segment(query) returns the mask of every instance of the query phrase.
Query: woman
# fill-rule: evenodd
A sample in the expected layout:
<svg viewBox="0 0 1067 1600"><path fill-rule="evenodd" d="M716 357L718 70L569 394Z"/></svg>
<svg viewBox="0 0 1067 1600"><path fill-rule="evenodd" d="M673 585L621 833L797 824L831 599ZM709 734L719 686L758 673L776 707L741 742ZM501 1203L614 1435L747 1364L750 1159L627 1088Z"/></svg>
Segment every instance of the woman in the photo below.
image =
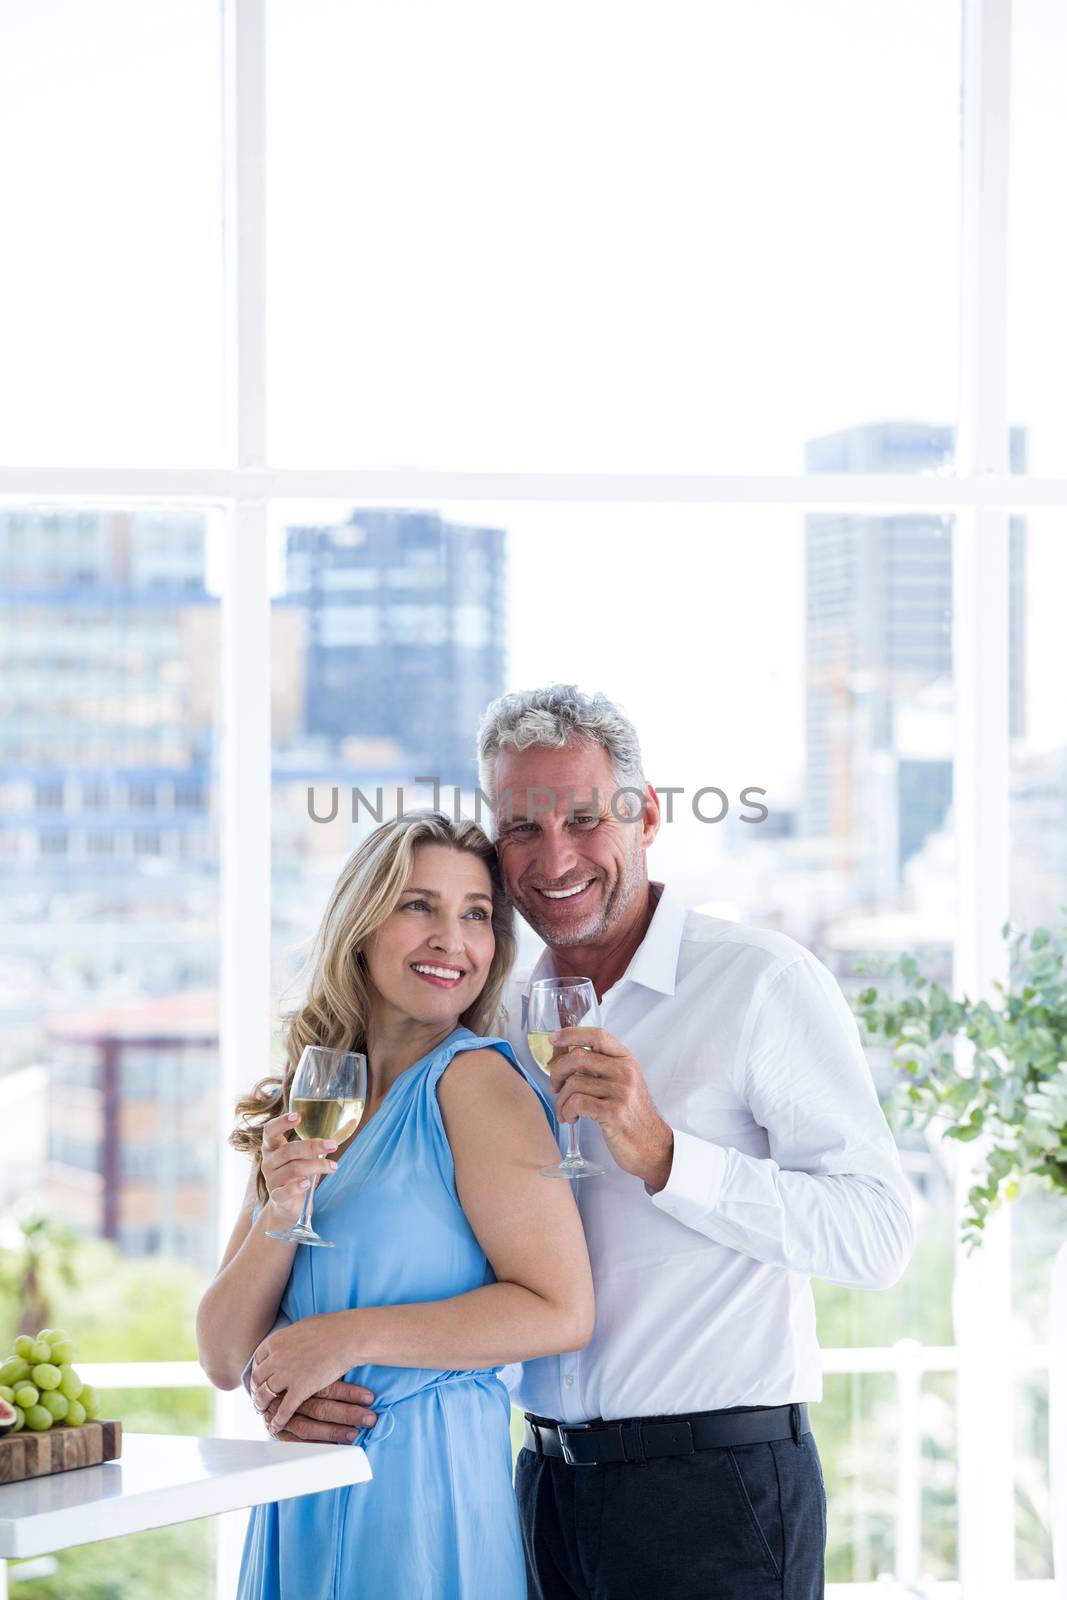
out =
<svg viewBox="0 0 1067 1600"><path fill-rule="evenodd" d="M559 1158L551 1106L494 1029L515 942L492 847L479 828L429 812L383 824L359 847L340 874L316 941L306 1003L287 1019L285 1081L265 1080L237 1107L244 1120L230 1140L255 1162L242 1210L217 1275L201 1302L196 1325L201 1362L214 1384L233 1389L253 1353L252 1392L261 1408L277 1401L271 1426L277 1434L306 1398L340 1378L372 1390L377 1422L361 1434L375 1473L372 1482L258 1508L251 1513L239 1590L240 1600L420 1600L521 1600L527 1592L511 1474L508 1395L497 1374L503 1364L582 1347L593 1331L593 1294L585 1242L569 1185L543 1182L538 1168ZM368 1055L369 1089L363 1120L339 1150L322 1141L296 1142L287 1108L292 1073L307 1043L359 1050ZM266 1237L296 1220L309 1177L324 1171L314 1195L314 1225L335 1247L325 1251ZM280 1309L291 1325L272 1332Z"/></svg>

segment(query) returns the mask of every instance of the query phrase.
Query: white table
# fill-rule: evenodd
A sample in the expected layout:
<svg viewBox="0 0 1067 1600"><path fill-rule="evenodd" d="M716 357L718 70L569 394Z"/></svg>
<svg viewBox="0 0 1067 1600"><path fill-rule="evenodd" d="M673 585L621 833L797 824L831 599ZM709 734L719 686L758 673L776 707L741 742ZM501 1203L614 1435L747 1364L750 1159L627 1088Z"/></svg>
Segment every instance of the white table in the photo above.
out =
<svg viewBox="0 0 1067 1600"><path fill-rule="evenodd" d="M168 1435L123 1434L121 1459L0 1486L0 1600L7 1600L6 1560L49 1553L83 1544L370 1480L373 1472L362 1447Z"/></svg>

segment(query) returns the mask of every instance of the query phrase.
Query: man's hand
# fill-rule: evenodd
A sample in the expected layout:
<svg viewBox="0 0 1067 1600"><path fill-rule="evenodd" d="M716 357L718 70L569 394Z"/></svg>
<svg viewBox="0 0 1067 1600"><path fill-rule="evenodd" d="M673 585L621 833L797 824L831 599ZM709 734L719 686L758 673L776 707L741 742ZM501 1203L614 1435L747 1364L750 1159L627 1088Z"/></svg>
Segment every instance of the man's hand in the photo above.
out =
<svg viewBox="0 0 1067 1600"><path fill-rule="evenodd" d="M572 1027L549 1035L556 1050L569 1052L552 1062L551 1075L558 1119L566 1124L585 1116L598 1123L616 1165L643 1180L649 1193L656 1193L666 1185L673 1163L674 1133L659 1114L651 1098L639 1063L617 1040L603 1029Z"/></svg>
<svg viewBox="0 0 1067 1600"><path fill-rule="evenodd" d="M328 1385L313 1396L305 1400L284 1429L271 1435L278 1439L299 1442L353 1443L362 1428L371 1427L377 1420L377 1413L367 1408L373 1405L374 1395L367 1389L338 1380ZM276 1414L278 1403L275 1399L261 1413L269 1430Z"/></svg>

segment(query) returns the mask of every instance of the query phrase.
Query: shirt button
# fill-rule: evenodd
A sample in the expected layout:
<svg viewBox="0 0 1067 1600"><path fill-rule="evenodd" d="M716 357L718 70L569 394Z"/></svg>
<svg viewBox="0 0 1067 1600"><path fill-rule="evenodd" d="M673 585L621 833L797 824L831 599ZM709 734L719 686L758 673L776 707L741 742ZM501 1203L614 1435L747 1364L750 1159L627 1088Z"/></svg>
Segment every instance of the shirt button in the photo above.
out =
<svg viewBox="0 0 1067 1600"><path fill-rule="evenodd" d="M565 1383L569 1386L573 1385L574 1381L574 1375L570 1373L565 1375Z"/></svg>

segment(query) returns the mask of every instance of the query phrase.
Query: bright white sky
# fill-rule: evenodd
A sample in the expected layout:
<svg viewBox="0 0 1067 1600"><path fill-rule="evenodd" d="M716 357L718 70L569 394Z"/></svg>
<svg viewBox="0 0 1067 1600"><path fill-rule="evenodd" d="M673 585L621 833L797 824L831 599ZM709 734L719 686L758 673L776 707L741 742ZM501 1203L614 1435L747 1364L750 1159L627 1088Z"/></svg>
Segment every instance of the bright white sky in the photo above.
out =
<svg viewBox="0 0 1067 1600"><path fill-rule="evenodd" d="M269 385L273 459L276 463L505 469L799 471L809 436L873 419L951 420L957 387L959 0L659 0L543 0L535 9L493 0L270 0L268 60ZM5 247L0 258L0 436L10 463L205 464L220 460L222 347L219 20L213 0L1 0L0 139L17 156L0 171ZM644 731L650 766L680 762L727 789L785 779L801 767L802 517L791 511L443 506L446 512L508 527L516 608L510 644L513 683L570 676L624 700ZM1056 0L1018 0L1012 263L1012 419L1029 427L1034 470L1067 469L1067 229L1058 154L1067 146L1067 98L1058 92L1067 21ZM1049 651L1063 649L1054 596L1067 591L1061 521L1035 522L1031 591L1031 714L1038 744L1067 737Z"/></svg>
<svg viewBox="0 0 1067 1600"><path fill-rule="evenodd" d="M806 437L866 420L951 417L955 403L958 229L959 0L662 0L654 12L633 0L544 0L534 11L498 0L268 0L268 198L272 455L277 462L457 468L799 470ZM145 464L219 459L222 363L220 26L215 0L0 0L0 134L13 159L0 172L5 241L0 277L5 377L0 420L6 460ZM1030 429L1035 468L1064 471L1067 229L1056 155L1067 144L1067 100L1059 93L1067 15L1056 0L1017 0L1012 233L1012 417Z"/></svg>

